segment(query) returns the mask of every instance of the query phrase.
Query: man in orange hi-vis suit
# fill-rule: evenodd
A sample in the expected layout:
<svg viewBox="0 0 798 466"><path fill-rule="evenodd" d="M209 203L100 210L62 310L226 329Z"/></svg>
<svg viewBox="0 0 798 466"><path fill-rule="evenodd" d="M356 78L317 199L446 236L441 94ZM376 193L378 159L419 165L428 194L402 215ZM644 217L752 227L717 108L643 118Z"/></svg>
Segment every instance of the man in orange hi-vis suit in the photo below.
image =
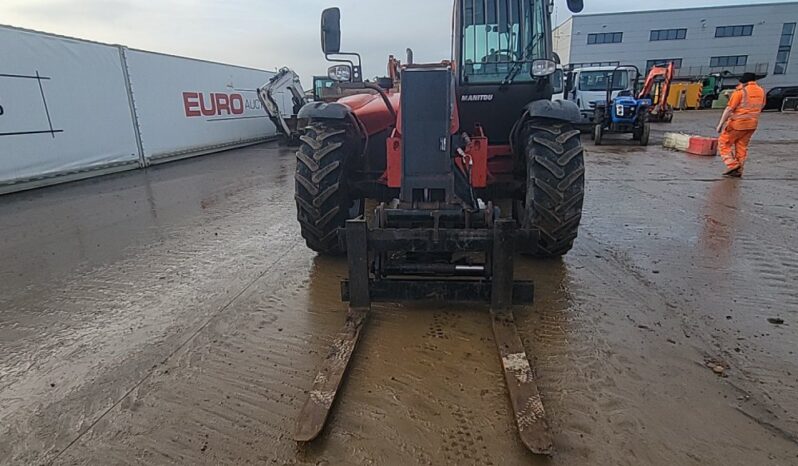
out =
<svg viewBox="0 0 798 466"><path fill-rule="evenodd" d="M744 164L748 154L748 145L757 127L760 114L765 105L765 92L756 82L756 76L752 73L744 73L740 80L740 84L732 95L718 125L717 130L721 134L719 138L719 149L720 155L727 168L723 175L733 177L742 177Z"/></svg>

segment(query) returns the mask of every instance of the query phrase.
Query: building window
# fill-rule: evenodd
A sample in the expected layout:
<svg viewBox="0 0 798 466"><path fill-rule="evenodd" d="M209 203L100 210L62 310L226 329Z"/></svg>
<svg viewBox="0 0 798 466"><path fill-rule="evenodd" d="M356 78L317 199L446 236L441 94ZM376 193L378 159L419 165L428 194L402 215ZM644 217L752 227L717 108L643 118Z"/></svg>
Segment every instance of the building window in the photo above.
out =
<svg viewBox="0 0 798 466"><path fill-rule="evenodd" d="M646 73L648 73L653 67L658 66L667 66L667 64L672 62L674 65L674 69L679 69L682 65L682 58L669 58L667 59L660 59L648 60L646 64Z"/></svg>
<svg viewBox="0 0 798 466"><path fill-rule="evenodd" d="M736 25L734 26L725 26L717 27L715 35L716 38L728 37L751 36L753 31L753 25Z"/></svg>
<svg viewBox="0 0 798 466"><path fill-rule="evenodd" d="M774 70L774 74L785 74L786 72L796 27L796 23L784 23L783 29L777 54L775 67Z"/></svg>
<svg viewBox="0 0 798 466"><path fill-rule="evenodd" d="M571 70L580 68L593 67L615 67L620 65L620 62L616 61L609 61L607 62L588 62L576 63L568 65Z"/></svg>
<svg viewBox="0 0 798 466"><path fill-rule="evenodd" d="M710 67L724 67L745 66L747 62L748 55L740 55L738 56L725 56L711 57L710 62Z"/></svg>
<svg viewBox="0 0 798 466"><path fill-rule="evenodd" d="M601 44L618 43L622 42L623 32L611 32L609 33L598 33L588 34L588 45Z"/></svg>
<svg viewBox="0 0 798 466"><path fill-rule="evenodd" d="M650 41L677 40L681 40L686 39L687 29L681 28L683 29L675 29L653 30L650 33Z"/></svg>

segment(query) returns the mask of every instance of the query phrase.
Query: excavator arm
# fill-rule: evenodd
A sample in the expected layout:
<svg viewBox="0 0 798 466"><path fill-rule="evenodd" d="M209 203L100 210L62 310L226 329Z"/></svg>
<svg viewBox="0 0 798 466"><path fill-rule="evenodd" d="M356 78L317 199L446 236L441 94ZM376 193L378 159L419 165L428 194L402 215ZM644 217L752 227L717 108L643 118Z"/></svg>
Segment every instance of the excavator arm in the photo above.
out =
<svg viewBox="0 0 798 466"><path fill-rule="evenodd" d="M258 97L268 116L277 129L289 142L297 140L298 136L297 129L297 115L299 111L306 102L303 89L298 75L291 68L283 67L267 83L258 89ZM291 115L285 115L281 110L276 97L285 90L290 93L292 102Z"/></svg>
<svg viewBox="0 0 798 466"><path fill-rule="evenodd" d="M641 89L638 95L638 99L646 98L651 95L654 90L655 85L659 85L656 102L650 109L651 113L659 119L667 118L669 111L667 102L674 74L674 66L673 62L669 62L666 66L656 66L651 68Z"/></svg>

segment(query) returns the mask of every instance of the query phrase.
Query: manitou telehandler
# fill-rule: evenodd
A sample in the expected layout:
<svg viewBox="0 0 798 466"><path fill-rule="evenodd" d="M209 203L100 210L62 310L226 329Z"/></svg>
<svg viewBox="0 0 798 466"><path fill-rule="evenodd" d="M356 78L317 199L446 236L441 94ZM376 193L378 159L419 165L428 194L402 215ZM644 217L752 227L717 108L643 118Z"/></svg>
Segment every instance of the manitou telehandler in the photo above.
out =
<svg viewBox="0 0 798 466"><path fill-rule="evenodd" d="M533 371L517 330L510 306L532 302L532 283L512 280L514 252L557 258L570 250L577 236L584 196L584 164L580 133L572 126L581 116L574 102L552 100L552 76L557 68L552 48L551 12L554 4L548 0L455 0L454 5L454 55L451 60L432 64L412 64L412 59L400 67L401 96L394 87L396 75L373 83L363 80L360 55L340 52L340 9L332 8L322 12L321 41L326 58L337 63L328 72L342 87L364 91L331 103L313 102L301 108L298 117L307 121L297 156L295 195L302 235L310 248L322 254L347 253L350 276L342 282L342 298L350 303L345 325L321 366L299 416L295 438L302 443L312 440L322 431L373 301L415 300L478 301L489 303L495 338L521 440L534 453L551 454L553 444ZM582 0L568 0L570 11L582 11Z"/></svg>

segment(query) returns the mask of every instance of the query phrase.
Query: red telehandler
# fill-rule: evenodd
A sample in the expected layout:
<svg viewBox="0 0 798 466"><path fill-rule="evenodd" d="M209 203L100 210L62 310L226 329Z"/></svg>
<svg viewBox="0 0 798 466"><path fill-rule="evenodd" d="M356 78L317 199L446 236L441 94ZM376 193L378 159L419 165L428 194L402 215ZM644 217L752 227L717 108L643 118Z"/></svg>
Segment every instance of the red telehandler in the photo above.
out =
<svg viewBox="0 0 798 466"><path fill-rule="evenodd" d="M415 300L478 301L490 304L490 319L521 441L535 453L550 454L552 441L535 376L515 324L511 305L531 303L533 293L532 282L513 279L515 252L545 257L561 257L572 248L581 219L584 191L584 164L580 133L573 125L581 118L578 107L571 101L552 101L556 57L552 50L551 2L541 0L455 0L453 59L431 64L389 62L390 77L364 82L360 54L340 51L340 9L331 7L321 14L322 49L329 60L337 63L328 73L344 89L361 91L333 102L312 102L300 109L298 119L308 122L301 135L295 175L297 215L307 246L321 254L347 254L350 275L342 283L342 299L350 303L345 324L319 368L299 417L295 439L302 442L312 441L322 431L373 302ZM582 11L582 0L567 0L570 11Z"/></svg>

